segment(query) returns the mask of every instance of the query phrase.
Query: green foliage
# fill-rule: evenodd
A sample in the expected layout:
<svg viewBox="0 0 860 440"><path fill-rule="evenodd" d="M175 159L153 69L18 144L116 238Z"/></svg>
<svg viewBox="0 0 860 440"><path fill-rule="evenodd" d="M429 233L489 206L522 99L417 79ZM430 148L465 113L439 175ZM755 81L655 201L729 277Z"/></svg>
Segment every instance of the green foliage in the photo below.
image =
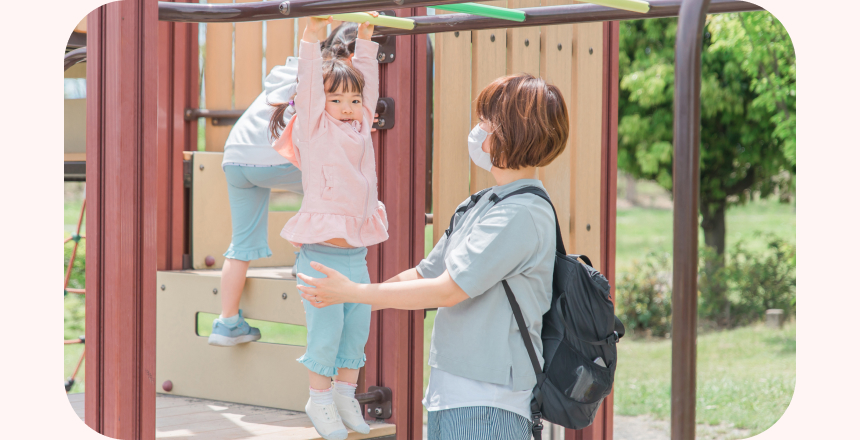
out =
<svg viewBox="0 0 860 440"><path fill-rule="evenodd" d="M85 252L86 239L82 238L78 245L74 264L68 287L80 289L84 288L85 280ZM74 245L74 241L70 241L64 245L64 275L69 263ZM69 238L69 234L66 234L65 238Z"/></svg>
<svg viewBox="0 0 860 440"><path fill-rule="evenodd" d="M724 267L708 263L719 257L710 249L704 249L700 258L699 287L699 318L727 327L745 325L763 320L766 309L782 309L791 316L795 310L796 286L796 249L794 245L773 234L761 234L767 246L762 250L751 250L747 243L738 242L728 254L728 262Z"/></svg>
<svg viewBox="0 0 860 440"><path fill-rule="evenodd" d="M671 266L669 255L664 253L649 253L643 261L636 262L633 269L622 274L617 287L617 314L624 324L628 333L634 335L643 335L652 334L656 336L668 335L671 330Z"/></svg>
<svg viewBox="0 0 860 440"><path fill-rule="evenodd" d="M731 306L731 325L742 325L761 320L767 309L783 309L787 315L794 315L796 300L796 247L773 235L767 235L768 246L765 252L751 252L744 243L738 243L730 254L726 270L726 278Z"/></svg>
<svg viewBox="0 0 860 440"><path fill-rule="evenodd" d="M64 339L76 339L85 334L85 299L83 295L69 293L64 296ZM78 246L75 260L68 287L81 289L85 287L85 269L86 239L81 239ZM68 378L74 370L84 350L84 344L74 344L72 345L64 345L64 379ZM70 391L72 393L84 392L84 367L83 363L75 379L75 383ZM70 260L74 241L70 241L64 245L64 276ZM79 214L80 205L78 203L76 209ZM64 234L67 239L69 234ZM67 211L69 211L67 203L66 205ZM77 222L77 216L73 220Z"/></svg>
<svg viewBox="0 0 860 440"><path fill-rule="evenodd" d="M726 204L745 203L755 191L764 196L775 193L786 194L790 192L795 171L795 90L796 74L794 50L787 32L773 16L766 12L751 12L709 16L704 36L702 61L701 112L701 208L704 221L719 216ZM635 177L655 181L668 190L672 189L673 92L674 84L674 47L677 19L654 19L622 22L620 35L619 168Z"/></svg>

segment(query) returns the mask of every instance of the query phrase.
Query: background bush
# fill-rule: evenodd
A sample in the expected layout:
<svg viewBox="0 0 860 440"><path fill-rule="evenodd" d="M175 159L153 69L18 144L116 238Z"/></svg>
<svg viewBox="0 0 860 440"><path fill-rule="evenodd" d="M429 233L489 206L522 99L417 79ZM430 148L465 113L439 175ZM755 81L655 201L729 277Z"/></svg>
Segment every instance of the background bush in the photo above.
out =
<svg viewBox="0 0 860 440"><path fill-rule="evenodd" d="M796 305L796 246L773 234L761 234L766 247L753 250L748 242L738 242L728 253L725 263L711 248L701 248L699 262L698 300L699 320L702 325L729 328L749 324L763 320L766 309L783 309L788 317L794 314ZM664 253L650 253L643 261L636 261L630 270L622 274L617 286L617 314L631 334L663 336L671 333L672 266L670 256Z"/></svg>
<svg viewBox="0 0 860 440"><path fill-rule="evenodd" d="M617 314L624 324L628 334L643 335L652 334L662 336L669 334L671 330L671 279L672 275L669 255L665 253L649 253L644 260L634 262L632 270L626 272L622 275L617 287Z"/></svg>
<svg viewBox="0 0 860 440"><path fill-rule="evenodd" d="M775 235L764 235L768 247L762 252L749 251L747 244L742 242L736 244L733 251L729 254L724 276L729 295L730 310L729 321L730 326L744 325L763 319L766 309L783 309L788 316L794 315L796 300L796 247Z"/></svg>

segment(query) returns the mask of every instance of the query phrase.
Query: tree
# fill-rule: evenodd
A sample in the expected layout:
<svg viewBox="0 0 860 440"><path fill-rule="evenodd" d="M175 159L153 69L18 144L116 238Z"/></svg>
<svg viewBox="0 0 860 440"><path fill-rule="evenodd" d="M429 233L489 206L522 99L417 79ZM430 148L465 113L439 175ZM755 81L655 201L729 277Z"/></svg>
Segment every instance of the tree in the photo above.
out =
<svg viewBox="0 0 860 440"><path fill-rule="evenodd" d="M746 203L755 192L765 196L776 193L788 194L793 184L796 164L795 143L795 91L796 73L794 49L786 29L768 12L751 12L709 16L703 38L702 78L700 211L706 246L713 248L719 257L716 264L722 265L725 248L725 215L728 205ZM620 39L619 168L638 178L654 180L668 190L672 190L674 54L677 19L622 21Z"/></svg>

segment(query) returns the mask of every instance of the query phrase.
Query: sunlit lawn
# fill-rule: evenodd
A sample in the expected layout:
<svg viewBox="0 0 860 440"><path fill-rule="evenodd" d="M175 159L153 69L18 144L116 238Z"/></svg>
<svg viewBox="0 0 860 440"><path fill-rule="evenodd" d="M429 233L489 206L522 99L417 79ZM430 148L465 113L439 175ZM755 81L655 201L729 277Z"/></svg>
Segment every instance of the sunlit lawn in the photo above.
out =
<svg viewBox="0 0 860 440"><path fill-rule="evenodd" d="M696 410L697 422L711 424L728 423L740 428L751 429L753 434L764 431L780 418L791 400L795 385L795 324L787 324L783 330L770 329L760 324L726 331L708 333L699 336L697 346L697 395ZM644 340L624 340L619 346L619 359L615 385L615 413L625 415L649 414L666 420L670 415L671 369L671 340Z"/></svg>

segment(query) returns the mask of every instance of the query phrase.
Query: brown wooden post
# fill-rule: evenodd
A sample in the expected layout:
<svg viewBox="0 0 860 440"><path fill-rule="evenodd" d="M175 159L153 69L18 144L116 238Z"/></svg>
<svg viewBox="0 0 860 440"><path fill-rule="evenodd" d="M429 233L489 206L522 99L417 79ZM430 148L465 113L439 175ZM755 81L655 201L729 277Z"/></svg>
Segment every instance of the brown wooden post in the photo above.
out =
<svg viewBox="0 0 860 440"><path fill-rule="evenodd" d="M700 119L701 53L704 22L711 0L691 0L682 2L679 15L675 52L674 129L673 197L674 201L673 282L671 420L671 440L689 440L695 438L696 365L698 234Z"/></svg>
<svg viewBox="0 0 860 440"><path fill-rule="evenodd" d="M88 215L87 291L86 301L87 365L86 422L95 431L114 438L155 438L155 293L157 209L157 43L157 0L123 0L100 7L88 15L87 183Z"/></svg>
<svg viewBox="0 0 860 440"><path fill-rule="evenodd" d="M373 282L380 282L416 265L424 255L424 218L425 196L427 75L426 35L397 37L395 62L381 65L380 96L395 98L396 124L392 129L377 132L374 142L376 153L380 198L386 206L389 223L389 240L369 250L368 261ZM393 414L389 422L397 425L397 440L419 440L422 436L423 337L423 311L382 310L373 313L370 337L367 346L368 363L365 372L365 382L367 386L377 385L391 388L393 396ZM398 16L410 16L425 13L423 8L397 10Z"/></svg>
<svg viewBox="0 0 860 440"><path fill-rule="evenodd" d="M186 121L184 117L185 108L198 108L199 95L198 82L198 25L194 23L159 22L158 39L158 181L158 257L157 264L158 270L175 270L182 269L183 254L188 253L186 232L185 193L183 178L183 151L197 150L197 120ZM194 0L177 0L176 2L194 3Z"/></svg>
<svg viewBox="0 0 860 440"><path fill-rule="evenodd" d="M616 223L617 151L619 66L618 65L620 24L616 22L603 22L602 49L602 83L600 143L599 210L599 226L591 225L599 229L599 259L595 262L598 268L609 280L612 291L613 301L615 300L615 264L616 244L615 227ZM591 426L581 430L565 430L565 438L569 440L612 440L614 431L613 391L604 401L599 409ZM572 233L573 249L567 249L571 253L576 252L591 253L591 248L585 236L576 241ZM584 144L575 148L596 148L597 145ZM580 236L584 225L578 225ZM583 92L574 89L572 95ZM590 109L582 109L583 113ZM573 87L578 86L575 81Z"/></svg>

